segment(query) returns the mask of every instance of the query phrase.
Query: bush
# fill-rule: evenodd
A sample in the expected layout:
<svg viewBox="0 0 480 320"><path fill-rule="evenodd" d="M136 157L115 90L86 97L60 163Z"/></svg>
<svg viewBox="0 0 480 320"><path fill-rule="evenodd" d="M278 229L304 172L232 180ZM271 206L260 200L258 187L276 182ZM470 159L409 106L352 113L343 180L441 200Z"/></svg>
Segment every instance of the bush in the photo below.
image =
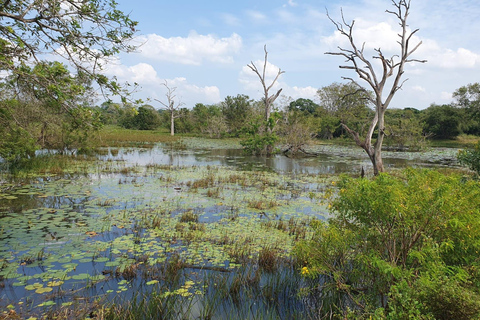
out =
<svg viewBox="0 0 480 320"><path fill-rule="evenodd" d="M390 319L475 319L480 317L480 281L478 254L480 246L480 183L476 181L464 181L460 175L445 175L436 171L408 169L398 176L383 173L371 180L343 177L338 183L339 190L331 200L333 216L327 223L318 222L314 224L315 234L312 240L301 243L296 248L295 255L310 270L309 275L318 279L325 296L334 297L330 302L331 308L343 310L344 315L354 313L358 318L372 316Z"/></svg>
<svg viewBox="0 0 480 320"><path fill-rule="evenodd" d="M480 175L480 142L476 144L476 146L472 149L462 150L458 153L457 157L459 162L463 165L467 166L472 170L476 172L477 176Z"/></svg>

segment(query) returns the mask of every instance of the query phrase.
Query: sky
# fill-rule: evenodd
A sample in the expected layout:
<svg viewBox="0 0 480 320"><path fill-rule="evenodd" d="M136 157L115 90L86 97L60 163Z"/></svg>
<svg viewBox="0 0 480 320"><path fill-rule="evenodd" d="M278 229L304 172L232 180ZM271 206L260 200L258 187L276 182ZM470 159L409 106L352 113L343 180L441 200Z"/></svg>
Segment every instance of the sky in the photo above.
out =
<svg viewBox="0 0 480 320"><path fill-rule="evenodd" d="M139 46L134 53L121 53L105 70L106 75L115 76L121 81L136 82L141 87L132 97L143 100L157 108L163 107L155 99L166 101L164 83L175 90L177 101L191 109L196 103L215 104L224 100L226 96L245 94L254 99L261 99L263 92L259 79L246 65L252 62L262 69L265 44L268 52L267 76L271 82L280 68L283 72L271 92L282 88L282 97L276 100L279 108L291 99L308 98L318 102L316 91L335 82L345 82L342 77L356 77L354 71L338 68L346 62L339 56L326 55L325 52L338 51L338 47L348 48L348 44L328 18L326 12L336 21L341 20L341 9L347 22L355 20L354 36L358 45L365 43L366 57L373 57L375 48L380 48L385 56L389 57L399 53L398 37L399 27L397 18L385 10L395 10L391 0L270 0L216 1L181 0L169 1L138 0L134 1L118 0L120 9L139 22L137 35L132 43ZM407 64L402 80L408 79L390 104L392 108L412 107L423 110L433 104L443 104L452 102L452 93L461 86L480 81L480 2L476 0L412 0L408 24L412 30L419 29L412 40L413 44L423 42L411 58L428 62Z"/></svg>

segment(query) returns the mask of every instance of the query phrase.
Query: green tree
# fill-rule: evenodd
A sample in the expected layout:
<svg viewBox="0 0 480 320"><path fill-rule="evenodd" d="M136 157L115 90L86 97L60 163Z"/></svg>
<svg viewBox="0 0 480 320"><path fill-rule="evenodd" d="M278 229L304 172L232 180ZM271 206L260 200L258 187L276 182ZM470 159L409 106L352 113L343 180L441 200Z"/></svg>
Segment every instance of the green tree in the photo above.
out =
<svg viewBox="0 0 480 320"><path fill-rule="evenodd" d="M433 104L423 112L423 116L422 116L424 124L423 130L425 134L432 135L436 139L453 139L461 133L460 129L461 117L461 110L450 105L437 105Z"/></svg>
<svg viewBox="0 0 480 320"><path fill-rule="evenodd" d="M222 112L222 108L218 105L212 105L206 106L198 102L193 109L192 112L195 131L205 134L212 138L220 138L228 131L228 127L224 116Z"/></svg>
<svg viewBox="0 0 480 320"><path fill-rule="evenodd" d="M421 117L421 111L411 108L406 108L404 109L391 109L387 110L386 115L389 119L386 129L385 145L399 149L409 148L411 150L418 150L424 148L426 145L426 137L423 133L423 123Z"/></svg>
<svg viewBox="0 0 480 320"><path fill-rule="evenodd" d="M300 98L296 100L291 102L288 106L288 111L294 111L296 110L301 111L310 114L314 114L317 109L318 107L319 109L319 105L309 99Z"/></svg>
<svg viewBox="0 0 480 320"><path fill-rule="evenodd" d="M127 52L135 49L128 44L134 34L137 23L117 8L118 3L113 0L87 0L83 1L71 0L56 1L50 0L45 1L5 0L0 3L0 70L5 70L13 74L20 74L26 77L30 75L23 67L34 61L40 61L43 54L50 53L70 62L79 73L97 82L97 84L118 94L121 88L116 82L105 77L100 71L108 58L122 51ZM51 78L49 84L56 84Z"/></svg>
<svg viewBox="0 0 480 320"><path fill-rule="evenodd" d="M235 136L239 136L240 133L243 127L247 124L251 117L252 113L252 105L253 101L246 95L240 94L234 97L228 95L220 105L221 109L230 133Z"/></svg>
<svg viewBox="0 0 480 320"><path fill-rule="evenodd" d="M92 94L89 79L80 75L72 76L66 66L57 62L40 62L32 68L23 65L21 73L9 76L2 86L4 99L0 107L0 121L2 125L0 130L5 138L1 142L1 156L9 161L16 161L24 157L32 157L36 148L53 148L61 150L86 147L88 138L100 127L100 113L90 107ZM25 147L20 145L25 143Z"/></svg>
<svg viewBox="0 0 480 320"><path fill-rule="evenodd" d="M474 83L463 86L456 90L453 94L453 98L455 99L454 106L462 109L464 114L462 117L461 126L462 133L480 135L480 83Z"/></svg>
<svg viewBox="0 0 480 320"><path fill-rule="evenodd" d="M469 167L469 169L474 171L476 173L477 177L480 176L480 142L479 142L472 148L466 149L459 151L457 157L460 163Z"/></svg>
<svg viewBox="0 0 480 320"><path fill-rule="evenodd" d="M342 124L363 135L365 124L373 116L370 107L373 94L369 91L361 90L353 83L347 83L345 84L335 82L316 91L320 101L320 105L328 112L324 117L330 117L330 129L332 134L338 136L344 134ZM334 125L332 117L336 119Z"/></svg>
<svg viewBox="0 0 480 320"><path fill-rule="evenodd" d="M139 107L137 113L134 118L134 121L137 129L142 130L154 130L158 128L161 124L160 116L156 110L152 106L148 105L144 105Z"/></svg>

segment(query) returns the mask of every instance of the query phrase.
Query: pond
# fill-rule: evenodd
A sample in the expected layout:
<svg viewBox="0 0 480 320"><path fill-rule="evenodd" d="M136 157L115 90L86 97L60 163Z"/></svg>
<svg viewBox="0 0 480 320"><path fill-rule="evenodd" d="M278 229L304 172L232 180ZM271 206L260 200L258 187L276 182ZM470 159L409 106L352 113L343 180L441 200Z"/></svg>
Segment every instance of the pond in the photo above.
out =
<svg viewBox="0 0 480 320"><path fill-rule="evenodd" d="M158 145L153 148L105 149L93 159L77 157L74 165L62 168L61 173L37 175L22 179L11 179L4 173L0 188L0 312L37 316L63 308L77 307L86 301L123 302L156 293L164 301L175 298L176 316L187 318L207 318L206 314L221 319L233 308L211 303L221 290L217 286L222 276L231 301L232 287L238 277L257 279L262 293L254 298L256 307L239 307L237 312L243 318L254 318L259 314L269 314L268 293L261 290L272 290L269 282L283 279L282 292L289 286L299 288L303 280L291 262L290 251L296 241L310 237L309 222L313 219L323 219L329 215L324 192L331 188L336 174L345 172L358 174L362 167L369 169L369 159L357 148L328 145L312 147L315 157L291 158L280 155L270 158L246 156L236 147L227 148L218 142L191 138L183 141L181 146ZM385 165L390 168L410 166L455 166L455 149L436 149L421 153L385 153ZM269 270L262 257L269 252L284 266L280 269ZM298 307L295 312L302 312L302 301L293 296L282 300L286 307L291 303ZM277 317L292 317L285 308L276 308Z"/></svg>

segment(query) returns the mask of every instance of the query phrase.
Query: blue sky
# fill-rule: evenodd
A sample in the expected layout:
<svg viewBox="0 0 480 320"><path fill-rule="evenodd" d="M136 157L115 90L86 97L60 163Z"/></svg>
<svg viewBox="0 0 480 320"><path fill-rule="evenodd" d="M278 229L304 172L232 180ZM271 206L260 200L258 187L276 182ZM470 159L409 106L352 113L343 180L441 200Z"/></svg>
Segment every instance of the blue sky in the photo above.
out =
<svg viewBox="0 0 480 320"><path fill-rule="evenodd" d="M353 71L338 69L344 60L340 57L323 54L340 46L346 47L345 39L339 36L325 14L327 8L332 17L338 21L342 7L346 20L355 20L357 42L365 42L367 50L379 47L389 56L398 52L396 35L398 31L398 24L393 15L385 13L386 9L394 9L390 0L327 1L323 0L203 1L178 0L169 1L138 0L134 1L118 0L121 9L139 22L136 44L141 44L136 53L122 54L106 70L106 74L118 76L119 80L140 83L141 89L134 98L151 99L152 106L161 107L153 99L165 99L164 81L177 88L176 93L186 107L192 107L197 103L213 104L221 101L228 95L246 94L255 99L260 99L262 92L258 78L245 66L252 61L261 67L264 55L263 47L266 43L269 54L269 65L267 73L274 76L279 67L285 72L279 79L277 88L283 88L283 97L277 101L280 108L290 99L305 98L316 99L315 93L317 89L342 80L342 76L355 77ZM426 64L413 63L407 66L404 79L409 79L394 99L390 107L411 107L423 109L434 103L440 104L451 102L451 93L460 86L480 81L480 3L476 0L412 0L409 26L420 29L415 40L424 42L412 58L429 60Z"/></svg>

